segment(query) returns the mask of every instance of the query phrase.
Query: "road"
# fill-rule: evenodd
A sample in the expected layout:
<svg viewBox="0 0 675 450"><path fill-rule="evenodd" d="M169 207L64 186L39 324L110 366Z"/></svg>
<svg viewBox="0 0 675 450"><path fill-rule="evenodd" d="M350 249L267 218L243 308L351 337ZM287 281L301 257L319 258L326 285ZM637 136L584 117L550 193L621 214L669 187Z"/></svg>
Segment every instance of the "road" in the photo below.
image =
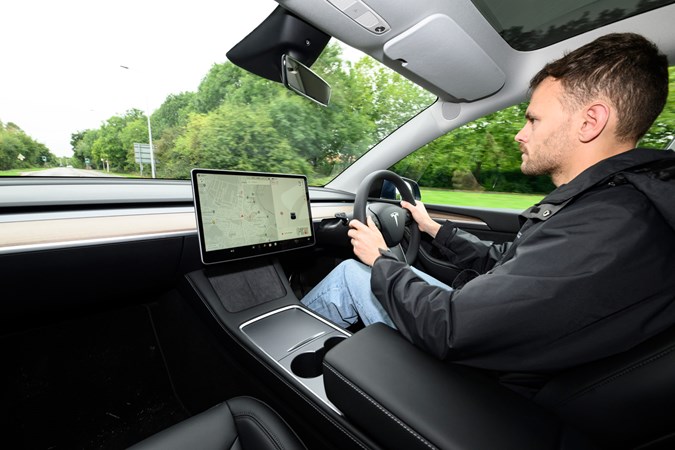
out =
<svg viewBox="0 0 675 450"><path fill-rule="evenodd" d="M91 170L78 169L66 167L58 167L60 168L55 168L32 172L28 172L22 173L22 176L33 176L56 177L115 177L118 175L113 175L108 173Z"/></svg>

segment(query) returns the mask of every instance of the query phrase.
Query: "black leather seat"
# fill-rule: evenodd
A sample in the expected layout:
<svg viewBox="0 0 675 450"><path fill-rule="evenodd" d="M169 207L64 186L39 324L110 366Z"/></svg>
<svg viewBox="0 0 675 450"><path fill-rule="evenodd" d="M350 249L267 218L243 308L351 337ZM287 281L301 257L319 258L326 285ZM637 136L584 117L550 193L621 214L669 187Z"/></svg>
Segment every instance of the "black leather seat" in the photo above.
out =
<svg viewBox="0 0 675 450"><path fill-rule="evenodd" d="M602 448L621 449L643 448L648 449L675 448L675 326L626 352L573 369L552 379L534 398L535 402L553 412L597 442Z"/></svg>
<svg viewBox="0 0 675 450"><path fill-rule="evenodd" d="M180 449L221 450L227 449L240 450L254 450L281 449L290 450L306 448L295 433L277 413L260 401L250 397L236 397L215 406L206 411L177 424L131 447L134 450L176 450Z"/></svg>
<svg viewBox="0 0 675 450"><path fill-rule="evenodd" d="M521 449L631 449L650 450L675 449L675 326L625 352L559 374L543 387L532 401L500 386L491 378L474 369L437 360L412 345L399 333L383 324L372 324L327 352L322 366L327 396L349 420L367 430L386 448L426 449L433 448L474 449L478 448Z"/></svg>

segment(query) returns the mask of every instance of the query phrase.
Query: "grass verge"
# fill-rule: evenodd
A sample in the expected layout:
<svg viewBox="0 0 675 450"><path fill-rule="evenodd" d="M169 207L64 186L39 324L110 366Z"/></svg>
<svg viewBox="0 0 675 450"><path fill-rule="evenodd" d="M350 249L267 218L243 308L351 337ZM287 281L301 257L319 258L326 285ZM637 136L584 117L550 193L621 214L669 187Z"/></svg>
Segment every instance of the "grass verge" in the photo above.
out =
<svg viewBox="0 0 675 450"><path fill-rule="evenodd" d="M542 194L523 194L511 193L489 192L456 191L439 189L421 188L422 202L431 204L492 208L524 209L528 208L541 200L545 196Z"/></svg>
<svg viewBox="0 0 675 450"><path fill-rule="evenodd" d="M0 170L0 176L20 176L23 174L22 173L38 171L42 170L46 170L45 169L39 168L22 168L20 169Z"/></svg>

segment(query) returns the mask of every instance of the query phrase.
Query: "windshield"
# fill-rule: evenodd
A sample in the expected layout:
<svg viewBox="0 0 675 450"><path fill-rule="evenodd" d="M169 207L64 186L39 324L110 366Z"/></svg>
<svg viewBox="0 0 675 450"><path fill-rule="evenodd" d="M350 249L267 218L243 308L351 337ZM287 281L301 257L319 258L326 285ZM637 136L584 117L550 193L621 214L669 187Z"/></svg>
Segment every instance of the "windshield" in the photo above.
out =
<svg viewBox="0 0 675 450"><path fill-rule="evenodd" d="M226 60L225 53L263 20L278 5L270 0L247 1L246 11L231 11L226 2L200 0L190 3L190 8L160 1L134 2L127 0L105 4L71 0L55 3L42 0L29 0L8 4L3 14L8 19L0 30L0 39L5 42L3 80L0 84L0 176L108 176L187 179L193 167L306 174L311 185L324 185L376 143L434 101L435 97L365 55L332 40L312 68L333 87L329 107L322 107L285 89L282 84L262 79L243 70Z"/></svg>

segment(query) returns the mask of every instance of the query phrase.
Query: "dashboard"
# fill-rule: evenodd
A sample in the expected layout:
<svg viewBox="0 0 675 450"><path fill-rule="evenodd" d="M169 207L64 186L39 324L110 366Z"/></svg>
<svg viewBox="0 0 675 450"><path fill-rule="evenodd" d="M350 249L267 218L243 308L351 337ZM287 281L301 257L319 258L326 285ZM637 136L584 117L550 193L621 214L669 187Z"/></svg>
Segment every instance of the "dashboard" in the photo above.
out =
<svg viewBox="0 0 675 450"><path fill-rule="evenodd" d="M120 242L197 234L192 188L189 180L142 180L88 179L38 179L8 178L0 181L0 235L4 236L0 243L0 254ZM333 219L338 215L351 215L354 197L351 193L315 187L308 187L312 220L315 224ZM449 220L479 228L487 228L485 222L470 215L444 212L439 211L432 214L436 219Z"/></svg>

